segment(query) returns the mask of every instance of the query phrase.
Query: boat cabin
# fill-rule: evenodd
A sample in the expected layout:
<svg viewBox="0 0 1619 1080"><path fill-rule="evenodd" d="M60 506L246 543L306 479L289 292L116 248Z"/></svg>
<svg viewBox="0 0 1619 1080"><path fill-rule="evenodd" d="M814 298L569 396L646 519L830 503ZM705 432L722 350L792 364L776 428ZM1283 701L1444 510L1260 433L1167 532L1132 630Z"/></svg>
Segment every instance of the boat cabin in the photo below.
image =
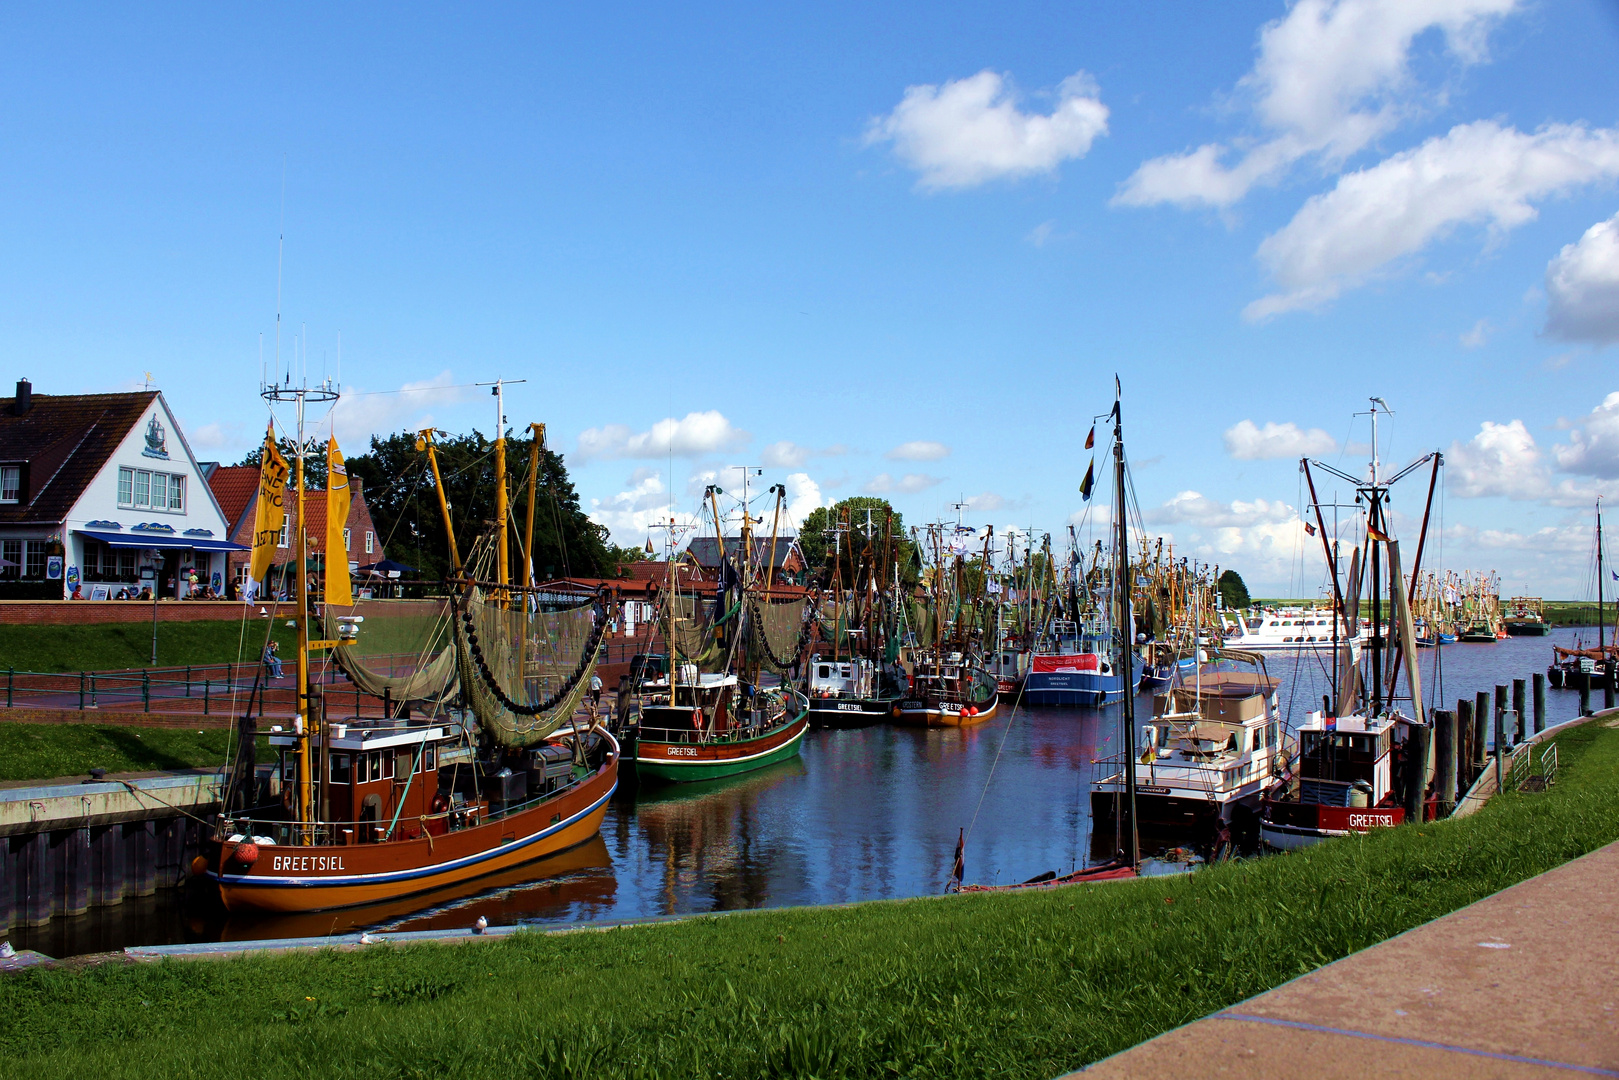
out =
<svg viewBox="0 0 1619 1080"><path fill-rule="evenodd" d="M1298 802L1338 807L1378 806L1393 795L1393 760L1401 722L1397 716L1366 717L1362 716L1330 717L1319 711L1309 713L1299 731Z"/></svg>
<svg viewBox="0 0 1619 1080"><path fill-rule="evenodd" d="M877 666L868 659L855 657L836 660L826 659L817 654L811 657L809 676L809 693L811 697L874 697L877 692Z"/></svg>
<svg viewBox="0 0 1619 1080"><path fill-rule="evenodd" d="M443 761L441 746L450 735L444 727L374 729L334 723L328 726L326 739L312 744L311 755L318 764L313 796L318 802L318 818L333 824L330 842L340 844L371 843L385 838L393 828L397 838L421 833L420 818L436 813L433 803L440 791L438 771ZM279 750L280 799L291 818L298 792L296 736L272 733L270 743Z"/></svg>

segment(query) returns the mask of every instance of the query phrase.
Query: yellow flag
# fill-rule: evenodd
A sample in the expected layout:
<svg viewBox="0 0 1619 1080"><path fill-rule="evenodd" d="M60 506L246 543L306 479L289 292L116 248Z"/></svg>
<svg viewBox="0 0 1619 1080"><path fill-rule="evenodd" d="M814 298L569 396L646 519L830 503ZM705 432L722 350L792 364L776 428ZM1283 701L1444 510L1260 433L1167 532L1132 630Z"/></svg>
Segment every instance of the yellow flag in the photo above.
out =
<svg viewBox="0 0 1619 1080"><path fill-rule="evenodd" d="M349 572L349 554L344 535L351 501L351 491L344 461L335 439L331 438L328 443L328 468L326 506L327 518L325 552L325 601L327 605L351 606L353 601Z"/></svg>
<svg viewBox="0 0 1619 1080"><path fill-rule="evenodd" d="M268 428L261 456L261 469L251 557L251 581L262 581L269 570L279 545L280 534L285 520L285 495L289 469L286 461L277 448L272 423Z"/></svg>

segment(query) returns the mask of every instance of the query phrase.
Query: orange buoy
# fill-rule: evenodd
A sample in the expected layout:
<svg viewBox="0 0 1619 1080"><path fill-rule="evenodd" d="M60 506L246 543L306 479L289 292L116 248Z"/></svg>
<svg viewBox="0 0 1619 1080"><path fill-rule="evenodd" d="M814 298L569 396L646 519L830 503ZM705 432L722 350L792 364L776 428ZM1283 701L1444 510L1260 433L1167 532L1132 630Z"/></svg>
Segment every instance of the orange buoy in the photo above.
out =
<svg viewBox="0 0 1619 1080"><path fill-rule="evenodd" d="M250 866L254 864L259 856L259 850L255 842L247 841L237 845L233 854L234 860L246 866Z"/></svg>
<svg viewBox="0 0 1619 1080"><path fill-rule="evenodd" d="M208 871L208 861L203 855L197 855L192 861L190 865L191 872L193 876L202 876Z"/></svg>

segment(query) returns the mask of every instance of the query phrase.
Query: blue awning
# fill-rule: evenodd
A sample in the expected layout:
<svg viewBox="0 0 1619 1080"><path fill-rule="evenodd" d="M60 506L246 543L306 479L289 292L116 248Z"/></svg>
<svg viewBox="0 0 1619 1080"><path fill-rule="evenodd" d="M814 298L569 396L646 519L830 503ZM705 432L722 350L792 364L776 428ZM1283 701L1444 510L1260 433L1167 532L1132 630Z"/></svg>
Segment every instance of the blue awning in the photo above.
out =
<svg viewBox="0 0 1619 1080"><path fill-rule="evenodd" d="M247 547L233 542L192 537L176 534L129 533L82 529L76 531L82 536L99 541L113 547L149 549L170 549L204 551L248 551Z"/></svg>

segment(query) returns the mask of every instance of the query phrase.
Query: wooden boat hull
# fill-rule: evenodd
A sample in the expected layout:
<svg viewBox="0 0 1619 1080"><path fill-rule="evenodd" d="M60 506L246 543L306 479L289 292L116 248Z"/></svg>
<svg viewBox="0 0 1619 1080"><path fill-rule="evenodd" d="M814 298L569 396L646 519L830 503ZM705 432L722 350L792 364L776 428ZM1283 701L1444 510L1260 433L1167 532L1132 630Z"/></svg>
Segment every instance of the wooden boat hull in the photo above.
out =
<svg viewBox="0 0 1619 1080"><path fill-rule="evenodd" d="M903 699L893 708L893 718L896 723L912 726L939 727L953 727L970 726L992 719L998 711L998 695L990 695L984 702L961 704L946 702L931 702L915 699Z"/></svg>
<svg viewBox="0 0 1619 1080"><path fill-rule="evenodd" d="M633 757L639 779L656 783L678 783L710 780L736 775L769 766L797 755L809 725L809 717L807 709L791 722L756 738L731 742L659 742L637 738L634 743Z"/></svg>
<svg viewBox="0 0 1619 1080"><path fill-rule="evenodd" d="M1266 846L1279 850L1297 850L1337 836L1368 832L1375 828L1391 828L1404 821L1404 808L1389 806L1365 808L1286 803L1267 803L1261 823L1261 836Z"/></svg>
<svg viewBox="0 0 1619 1080"><path fill-rule="evenodd" d="M1505 626L1509 636L1547 636L1551 630L1550 624L1543 622L1518 622L1508 621Z"/></svg>
<svg viewBox="0 0 1619 1080"><path fill-rule="evenodd" d="M216 881L227 910L290 913L321 911L387 901L467 882L570 849L595 837L618 779L619 758L615 744L605 763L589 778L532 806L459 831L374 843L310 846L260 844L258 859L247 867L235 860L236 843L208 840L201 856L209 864L204 876Z"/></svg>
<svg viewBox="0 0 1619 1080"><path fill-rule="evenodd" d="M1047 889L1086 883L1134 879L1139 875L1132 867L1120 864L1106 864L1073 872L1067 875L1056 875L1026 882L1001 885L961 885L954 890L959 893L977 893L1004 892Z"/></svg>

